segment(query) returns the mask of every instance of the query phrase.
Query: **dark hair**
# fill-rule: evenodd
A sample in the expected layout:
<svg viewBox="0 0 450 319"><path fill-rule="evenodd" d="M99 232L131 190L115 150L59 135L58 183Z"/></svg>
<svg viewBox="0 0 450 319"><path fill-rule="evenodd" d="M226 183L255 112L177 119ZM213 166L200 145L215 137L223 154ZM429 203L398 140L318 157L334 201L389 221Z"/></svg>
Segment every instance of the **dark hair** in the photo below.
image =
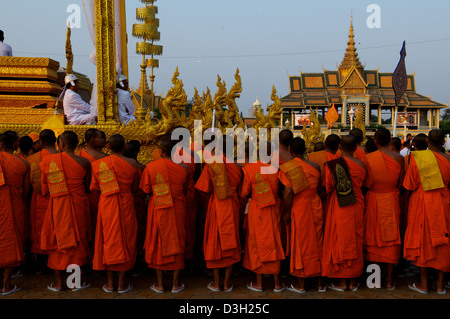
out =
<svg viewBox="0 0 450 319"><path fill-rule="evenodd" d="M316 152L320 151L325 150L325 143L323 142L318 142L314 144L314 146L313 151Z"/></svg>
<svg viewBox="0 0 450 319"><path fill-rule="evenodd" d="M115 134L109 138L108 142L110 146L111 151L118 153L123 151L125 147L125 140L123 136L119 134Z"/></svg>
<svg viewBox="0 0 450 319"><path fill-rule="evenodd" d="M351 135L355 137L356 138L356 142L357 144L362 142L364 135L362 130L358 128L352 128L354 129L350 130L349 135Z"/></svg>
<svg viewBox="0 0 450 319"><path fill-rule="evenodd" d="M0 41L3 41L4 39L4 34L3 30L0 30Z"/></svg>
<svg viewBox="0 0 450 319"><path fill-rule="evenodd" d="M160 146L162 153L167 156L171 156L172 149L173 149L178 142L179 141L175 140L172 139L170 134L166 134L162 139Z"/></svg>
<svg viewBox="0 0 450 319"><path fill-rule="evenodd" d="M402 146L401 139L398 137L393 137L390 142L390 143L397 152L400 152Z"/></svg>
<svg viewBox="0 0 450 319"><path fill-rule="evenodd" d="M285 146L289 146L294 136L292 131L288 129L284 129L280 131L279 136L279 143Z"/></svg>
<svg viewBox="0 0 450 319"><path fill-rule="evenodd" d="M56 137L54 131L49 129L45 129L41 131L39 135L39 139L43 148L45 146L48 145L54 145L56 142Z"/></svg>
<svg viewBox="0 0 450 319"><path fill-rule="evenodd" d="M14 141L13 137L10 134L4 133L0 135L0 144L3 144L5 148L10 150L13 149L14 145Z"/></svg>
<svg viewBox="0 0 450 319"><path fill-rule="evenodd" d="M126 157L131 158L136 158L140 151L140 142L136 140L132 140L127 143L126 142L124 153L123 155Z"/></svg>
<svg viewBox="0 0 450 319"><path fill-rule="evenodd" d="M340 143L341 145L341 139L338 135L334 134L329 134L331 135L328 135L325 141L325 145L326 149L328 149L332 151L337 151L339 148Z"/></svg>
<svg viewBox="0 0 450 319"><path fill-rule="evenodd" d="M416 152L418 150L425 150L428 148L427 141L427 135L423 133L420 133L415 136L413 140L413 144L415 148Z"/></svg>
<svg viewBox="0 0 450 319"><path fill-rule="evenodd" d="M428 142L433 146L438 147L442 147L443 142L445 141L445 137L444 132L440 129L434 129L430 131L428 135Z"/></svg>
<svg viewBox="0 0 450 319"><path fill-rule="evenodd" d="M371 153L376 151L379 149L376 146L373 138L369 138L365 144L365 148L367 153Z"/></svg>
<svg viewBox="0 0 450 319"><path fill-rule="evenodd" d="M87 143L89 143L91 139L95 138L100 131L97 129L93 128L89 128L89 129L85 131L85 135L84 135L86 144Z"/></svg>
<svg viewBox="0 0 450 319"><path fill-rule="evenodd" d="M378 128L374 135L374 139L378 142L379 145L384 146L388 146L391 139L391 132L387 129L383 127L379 127L381 128Z"/></svg>
<svg viewBox="0 0 450 319"><path fill-rule="evenodd" d="M33 147L33 141L31 137L27 136L24 136L20 138L19 142L19 146L20 150L24 153L29 153L29 152Z"/></svg>
<svg viewBox="0 0 450 319"><path fill-rule="evenodd" d="M357 148L357 144L356 139L353 135L346 135L341 138L341 146L343 151L349 152L353 152Z"/></svg>
<svg viewBox="0 0 450 319"><path fill-rule="evenodd" d="M301 138L299 137L295 137L291 142L290 146L290 150L296 155L301 155L305 153L306 149L305 141Z"/></svg>
<svg viewBox="0 0 450 319"><path fill-rule="evenodd" d="M65 131L59 136L59 140L65 142L71 149L75 149L77 146L79 141L78 137L76 133L72 131Z"/></svg>

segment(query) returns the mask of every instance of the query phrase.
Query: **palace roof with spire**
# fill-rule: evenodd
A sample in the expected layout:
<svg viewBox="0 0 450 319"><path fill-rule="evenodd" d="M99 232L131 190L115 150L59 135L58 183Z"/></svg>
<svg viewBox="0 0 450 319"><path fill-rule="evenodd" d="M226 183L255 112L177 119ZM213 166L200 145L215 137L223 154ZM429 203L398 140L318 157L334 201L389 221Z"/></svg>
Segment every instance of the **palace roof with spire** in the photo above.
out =
<svg viewBox="0 0 450 319"><path fill-rule="evenodd" d="M342 104L342 95L351 96L361 96L370 95L370 104L379 105L386 108L395 106L395 95L392 86L392 73L383 73L378 70L365 70L359 59L354 39L354 33L353 24L351 19L350 27L346 51L343 59L339 66L337 71L331 71L323 69L323 73L301 73L297 76L293 76L289 75L290 93L281 99L281 104L283 108L302 108L331 107L334 102L337 105ZM446 108L447 106L438 102L434 101L427 97L416 92L415 83L415 73L407 76L408 80L407 90L403 96L398 106L402 108L406 106L415 109L437 109Z"/></svg>

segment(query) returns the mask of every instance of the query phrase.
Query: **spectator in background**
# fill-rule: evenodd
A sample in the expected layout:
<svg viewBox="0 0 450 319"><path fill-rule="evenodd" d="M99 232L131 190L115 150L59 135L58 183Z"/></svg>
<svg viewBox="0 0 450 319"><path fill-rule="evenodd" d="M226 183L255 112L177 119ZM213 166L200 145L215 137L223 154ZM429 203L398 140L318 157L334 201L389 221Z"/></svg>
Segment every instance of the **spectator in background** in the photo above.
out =
<svg viewBox="0 0 450 319"><path fill-rule="evenodd" d="M11 46L3 42L4 40L4 33L1 29L0 31L0 56L13 56L12 51L12 50Z"/></svg>

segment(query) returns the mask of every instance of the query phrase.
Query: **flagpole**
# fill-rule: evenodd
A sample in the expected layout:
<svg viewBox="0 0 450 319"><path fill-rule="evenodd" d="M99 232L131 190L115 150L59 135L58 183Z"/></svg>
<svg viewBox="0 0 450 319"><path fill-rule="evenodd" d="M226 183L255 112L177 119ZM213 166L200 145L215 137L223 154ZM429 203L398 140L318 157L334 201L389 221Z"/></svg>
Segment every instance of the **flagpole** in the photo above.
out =
<svg viewBox="0 0 450 319"><path fill-rule="evenodd" d="M395 95L395 109L393 123L393 137L396 137L397 131L398 104L401 98L405 92L407 87L407 76L405 63L406 51L405 44L404 40L400 54L400 60L393 74L392 79L392 85Z"/></svg>

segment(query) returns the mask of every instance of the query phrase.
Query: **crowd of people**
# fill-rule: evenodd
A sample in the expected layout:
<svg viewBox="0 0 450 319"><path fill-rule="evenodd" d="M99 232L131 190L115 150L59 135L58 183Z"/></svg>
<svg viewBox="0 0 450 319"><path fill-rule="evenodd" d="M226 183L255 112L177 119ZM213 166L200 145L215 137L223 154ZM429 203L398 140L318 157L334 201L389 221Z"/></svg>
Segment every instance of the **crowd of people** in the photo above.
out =
<svg viewBox="0 0 450 319"><path fill-rule="evenodd" d="M186 288L181 278L186 267L198 267L209 270L213 279L205 288L214 291L233 292L232 274L234 266L238 265L254 273L256 279L246 285L248 289L259 292L264 290L263 277L273 277L273 291L277 293L287 289L295 293L306 293L305 280L315 280L317 291L358 291L365 263L383 265L383 289L396 289L396 266L408 260L420 270L419 281L408 284L409 288L427 294L431 288L441 295L450 287L445 274L450 271L450 247L448 236L450 225L450 156L443 151L444 133L438 129L413 137L410 151L405 157L399 154L403 143L384 128L379 128L364 145L362 130L354 129L346 135L329 134L324 142L315 143L313 152L307 154L305 141L287 129L280 131L278 151L268 142L267 148L272 157L278 157L280 166L270 171L271 163L250 161L255 150L249 142L245 148L245 164L227 156L231 136L214 137L203 142L222 146L222 153L182 148L172 154L179 141L165 135L147 165L139 164L140 143L117 134L108 138L99 130L91 128L86 131L81 150L78 136L73 131L66 131L56 138L54 131L46 129L37 134L21 137L13 130L0 134L0 254L1 294L7 295L23 289L11 279L29 263L34 271L54 270L55 279L46 286L50 291L79 290L91 287L85 276L89 270L105 275L104 293L125 293L134 288L127 275L143 266L156 271L156 281L148 287L155 293L165 293L164 276L171 275L171 293L178 293ZM67 267L74 264L83 268L81 284L70 289L64 279ZM283 271L295 279L292 283L281 277ZM429 278L430 268L436 275L430 285Z"/></svg>

